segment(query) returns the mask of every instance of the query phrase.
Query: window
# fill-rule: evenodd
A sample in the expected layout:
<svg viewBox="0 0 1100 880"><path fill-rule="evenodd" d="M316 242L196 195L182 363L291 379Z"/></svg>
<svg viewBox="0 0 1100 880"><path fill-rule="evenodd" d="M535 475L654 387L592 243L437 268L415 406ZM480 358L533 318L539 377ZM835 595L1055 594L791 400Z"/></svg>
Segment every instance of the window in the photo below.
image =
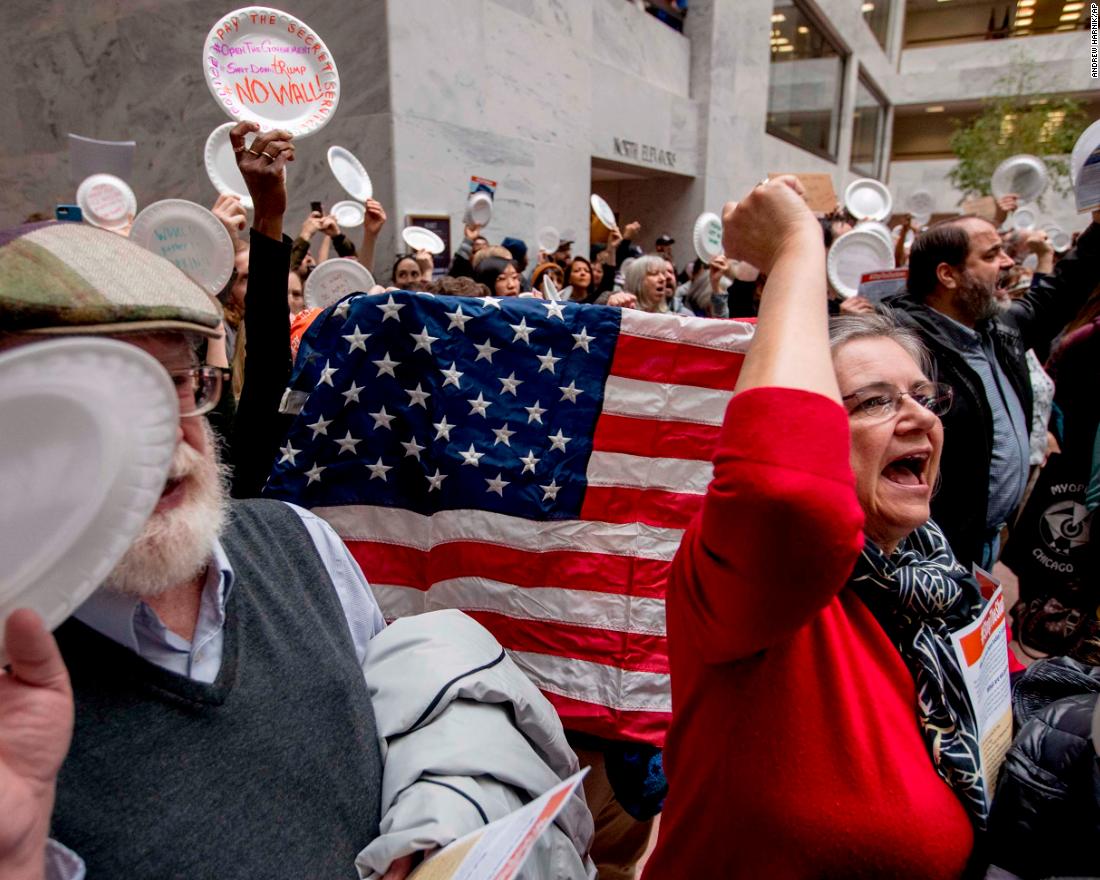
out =
<svg viewBox="0 0 1100 880"><path fill-rule="evenodd" d="M883 138L886 123L887 105L861 71L856 90L852 141L851 170L864 176L878 178L881 174L881 165Z"/></svg>
<svg viewBox="0 0 1100 880"><path fill-rule="evenodd" d="M861 9L865 21L882 48L886 52L890 21L890 12L893 0L857 0L861 5Z"/></svg>
<svg viewBox="0 0 1100 880"><path fill-rule="evenodd" d="M842 49L815 19L793 0L774 0L771 29L771 58L768 103L767 132L832 161L836 159L845 58Z"/></svg>

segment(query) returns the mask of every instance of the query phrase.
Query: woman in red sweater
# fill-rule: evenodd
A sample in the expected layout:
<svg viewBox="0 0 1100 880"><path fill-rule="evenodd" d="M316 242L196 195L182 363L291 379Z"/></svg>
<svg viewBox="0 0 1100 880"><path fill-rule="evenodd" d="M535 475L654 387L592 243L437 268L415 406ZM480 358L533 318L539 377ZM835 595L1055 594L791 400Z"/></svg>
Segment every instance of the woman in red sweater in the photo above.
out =
<svg viewBox="0 0 1100 880"><path fill-rule="evenodd" d="M686 533L669 578L668 613L674 716L664 757L670 788L647 878L686 877L960 877L987 808L975 773L977 757L972 710L958 691L946 633L976 618L981 597L928 517L943 439L938 415L950 402L950 390L927 381L918 341L879 317L843 318L831 349L826 314L825 256L820 229L790 177L761 186L723 218L725 252L767 273L758 329L729 406L703 511Z"/></svg>

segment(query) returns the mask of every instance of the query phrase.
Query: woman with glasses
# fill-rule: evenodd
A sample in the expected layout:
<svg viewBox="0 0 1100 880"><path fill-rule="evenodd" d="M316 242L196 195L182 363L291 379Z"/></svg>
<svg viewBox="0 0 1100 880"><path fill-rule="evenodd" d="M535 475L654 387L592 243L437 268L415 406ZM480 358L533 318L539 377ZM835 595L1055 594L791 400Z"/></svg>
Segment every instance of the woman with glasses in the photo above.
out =
<svg viewBox="0 0 1100 880"><path fill-rule="evenodd" d="M714 458L714 474L700 514L684 534L666 589L674 716L664 755L670 789L646 877L844 877L943 878L963 876L988 808L982 790L974 717L948 635L974 620L983 604L976 584L955 560L928 513L944 439L939 417L951 403L951 390L931 381L920 342L885 316L852 316L827 324L824 244L819 227L789 179L766 183L724 214L724 252L758 267L768 276L756 335L738 376Z"/></svg>

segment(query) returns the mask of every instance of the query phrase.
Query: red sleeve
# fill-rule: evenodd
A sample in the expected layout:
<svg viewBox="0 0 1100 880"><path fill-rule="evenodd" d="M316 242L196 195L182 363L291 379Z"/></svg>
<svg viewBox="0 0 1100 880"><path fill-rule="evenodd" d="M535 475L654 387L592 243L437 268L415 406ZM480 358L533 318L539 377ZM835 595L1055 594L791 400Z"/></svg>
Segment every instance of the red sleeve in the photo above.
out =
<svg viewBox="0 0 1100 880"><path fill-rule="evenodd" d="M849 431L844 409L821 395L792 389L756 388L738 395L729 403L716 455L714 473L701 514L689 526L672 567L669 599L704 662L719 663L747 657L790 636L842 590L862 547L863 516L857 500L849 460Z"/></svg>

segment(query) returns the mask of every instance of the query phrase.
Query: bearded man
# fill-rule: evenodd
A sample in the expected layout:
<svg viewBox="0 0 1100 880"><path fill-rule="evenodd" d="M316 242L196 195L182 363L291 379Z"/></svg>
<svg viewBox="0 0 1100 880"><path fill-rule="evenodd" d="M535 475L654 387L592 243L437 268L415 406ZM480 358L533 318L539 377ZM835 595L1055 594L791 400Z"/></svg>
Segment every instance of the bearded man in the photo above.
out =
<svg viewBox="0 0 1100 880"><path fill-rule="evenodd" d="M1072 318L1100 279L1100 212L1095 212L1092 224L1051 275L1036 275L1028 295L1011 302L1002 283L1014 263L1005 252L1000 234L990 222L975 216L963 216L932 225L915 240L910 254L907 292L885 300L883 304L896 310L898 318L918 331L934 358L938 380L955 388L955 403L944 418L945 450L941 465L941 486L932 501L932 516L943 530L960 562L991 568L999 552L1000 534L1023 498L1027 483L1029 452L1028 439L1033 400L1025 357L1028 348L1045 347Z"/></svg>

